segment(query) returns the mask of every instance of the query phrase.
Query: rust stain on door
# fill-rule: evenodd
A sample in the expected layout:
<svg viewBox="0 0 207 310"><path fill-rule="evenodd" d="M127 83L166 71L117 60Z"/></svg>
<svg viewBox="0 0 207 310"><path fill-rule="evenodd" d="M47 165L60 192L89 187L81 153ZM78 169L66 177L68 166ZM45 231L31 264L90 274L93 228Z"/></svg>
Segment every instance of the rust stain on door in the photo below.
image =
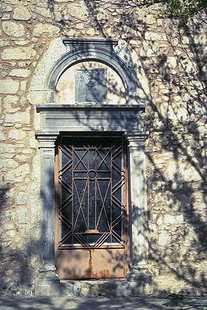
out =
<svg viewBox="0 0 207 310"><path fill-rule="evenodd" d="M94 272L93 269L93 264L92 251L94 250L89 250L89 257L88 268L89 278L96 279L105 279L110 278L110 274L109 270L105 268L106 269L101 269L98 271ZM100 265L101 267L101 263L100 261Z"/></svg>
<svg viewBox="0 0 207 310"><path fill-rule="evenodd" d="M92 254L90 249L89 254L89 266L88 271L89 273L89 277L91 277L93 272L92 261Z"/></svg>

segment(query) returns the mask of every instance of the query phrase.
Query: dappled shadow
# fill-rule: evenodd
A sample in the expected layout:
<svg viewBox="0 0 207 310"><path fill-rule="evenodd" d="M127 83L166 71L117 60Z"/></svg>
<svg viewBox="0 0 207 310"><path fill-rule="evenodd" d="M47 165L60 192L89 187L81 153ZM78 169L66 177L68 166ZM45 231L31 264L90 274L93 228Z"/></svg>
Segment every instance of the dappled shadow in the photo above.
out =
<svg viewBox="0 0 207 310"><path fill-rule="evenodd" d="M148 32L155 30L140 17L134 6L122 3L115 4L119 17L113 27L113 34L119 39L124 39L127 43L130 51L137 50L140 55L139 60L149 83L149 94L143 89L146 105L145 122L149 135L146 145L146 152L147 196L149 209L147 214L140 214L138 209L130 215L133 222L143 216L148 217L148 222L144 224L144 230L149 231L144 237L149 246L148 267L154 279L154 292L167 291L174 289L185 292L192 291L198 293L206 292L207 280L205 271L207 246L206 235L207 231L206 214L207 193L206 178L206 132L203 128L206 124L206 77L203 67L205 52L202 42L196 42L191 30L200 31L199 21L195 18L184 25L176 21L166 20L159 21L166 30L164 37L146 40ZM52 264L54 260L54 241L51 237L54 226L48 227L48 216L54 218L54 211L51 207L51 193L54 193L53 170L48 170L47 191L43 189L41 193L45 214L40 224L41 230L40 240L33 240L32 236L21 250L17 250L4 242L4 236L1 236L1 257L4 264L1 276L1 292L14 294L27 292L34 293L33 286L34 279L39 272L31 269L31 260L41 257L44 264ZM84 0L95 25L103 37L108 37L109 22L112 17L110 10L106 9L106 16L98 14L102 3L97 4L93 1ZM138 64L129 57L123 60L135 72L139 71ZM118 118L114 118L110 130L114 131L121 128L123 124ZM42 305L49 303L52 310L57 308L50 299L40 299ZM120 259L111 255L109 261L114 264L115 269ZM6 206L6 200L2 198L1 215L2 219ZM172 281L176 280L174 288L172 283L167 285L167 277L173 275ZM103 309L103 302L94 301L97 309ZM109 90L124 98L125 93L119 93L113 87ZM160 309L157 305L145 303L144 306ZM16 298L15 305L21 309L21 301ZM90 306L89 302L85 301L79 307L86 307ZM81 124L78 112L74 118ZM11 300L7 299L8 306L14 307ZM126 309L135 309L133 305L128 304ZM181 288L177 287L178 280L182 283ZM139 105L139 95L132 98L137 100ZM100 120L100 131L104 129ZM107 308L113 307L111 300ZM50 6L53 11L53 3L49 1ZM94 130L88 123L88 130ZM9 274L5 265L10 267ZM161 45L155 41L164 41ZM131 123L131 118L124 121ZM61 27L65 27L64 20ZM90 113L86 114L87 120ZM77 262L80 257L76 256ZM55 285L59 286L58 280ZM163 280L164 286L160 285Z"/></svg>
<svg viewBox="0 0 207 310"><path fill-rule="evenodd" d="M148 31L152 31L150 25L142 18L136 17L136 10L128 10L127 6L122 9L120 5L118 13L121 21L113 26L113 34L118 38L124 38L132 49L142 50L142 55L139 59L148 81L150 90L147 101L145 118L145 122L149 135L146 146L147 164L148 202L150 216L149 225L151 232L148 240L151 266L152 273L158 273L161 277L172 273L179 281L184 282L181 289L186 292L190 289L200 292L206 291L207 280L205 275L206 251L207 247L206 234L207 230L206 215L206 135L205 131L206 121L206 78L204 64L205 51L202 37L199 33L203 24L199 21L199 17L192 18L185 24L175 20L164 20L160 21L166 30L166 41L159 46L155 39L146 40ZM96 23L100 16L99 12L101 5L96 3L92 5L90 0L86 2ZM98 25L102 27L102 34L109 25L110 17L99 20ZM139 39L146 41L139 47ZM111 14L106 10L105 17ZM204 25L205 20L200 12ZM136 68L136 64L130 64Z"/></svg>
<svg viewBox="0 0 207 310"><path fill-rule="evenodd" d="M67 298L37 297L34 298L20 297L15 296L11 297L4 297L0 298L0 306L7 307L12 310L22 310L23 308L26 310L39 310L43 308L43 306L45 310L60 310L76 309L80 310L103 309L121 309L119 308L130 310L141 309L152 310L150 309L160 310L165 309L169 309L169 307L165 307L164 304L166 300L147 299L139 297L135 298L114 298L112 299L96 297L97 298Z"/></svg>
<svg viewBox="0 0 207 310"><path fill-rule="evenodd" d="M27 292L31 291L32 281L34 275L29 262L31 257L35 256L36 248L37 243L32 242L26 245L24 249L20 250L14 248L10 245L12 244L11 237L14 238L13 233L11 235L8 241L8 234L13 231L13 225L10 226L5 237L3 231L0 236L0 255L2 264L1 265L1 276L0 293L7 294L16 294L19 290L21 285L22 290ZM6 192L9 191L9 186L0 198L1 202L1 226L5 225L3 216L8 209L7 205L7 201Z"/></svg>
<svg viewBox="0 0 207 310"><path fill-rule="evenodd" d="M175 307L169 303L169 300L165 299L137 297L113 298L95 297L97 298L70 298L66 297L62 298L46 297L33 297L5 296L0 298L0 306L2 309L19 310L25 309L26 310L40 310L44 308L46 310L65 310L72 309L82 310L101 309L105 310L110 309L117 309L136 310L140 309L151 310L153 309L158 310L170 309ZM180 302L177 309L196 309L200 310L206 307L206 298L190 298Z"/></svg>

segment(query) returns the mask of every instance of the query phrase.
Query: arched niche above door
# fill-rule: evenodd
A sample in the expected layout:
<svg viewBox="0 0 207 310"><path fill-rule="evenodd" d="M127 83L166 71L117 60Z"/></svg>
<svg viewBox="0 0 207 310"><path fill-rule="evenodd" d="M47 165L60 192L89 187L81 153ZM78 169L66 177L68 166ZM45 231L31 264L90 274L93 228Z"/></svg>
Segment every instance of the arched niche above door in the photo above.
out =
<svg viewBox="0 0 207 310"><path fill-rule="evenodd" d="M92 39L66 39L62 41L67 46L68 52L57 62L50 75L49 87L53 91L54 97L51 101L62 104L86 103L117 104L137 104L138 99L137 95L139 87L139 81L137 80L136 67L133 63L129 67L115 52L113 47L119 43L114 40ZM77 90L81 86L81 91Z"/></svg>
<svg viewBox="0 0 207 310"><path fill-rule="evenodd" d="M118 41L109 39L67 39L57 38L48 43L48 50L46 51L39 60L33 74L29 88L27 97L31 104L34 105L57 104L57 87L60 79L64 72L78 63L92 61L104 64L116 73L120 78L123 84L125 97L125 101L128 105L133 104L140 105L149 103L150 97L150 92L148 84L148 79L143 68L143 64L137 51L129 46L125 41L121 40Z"/></svg>
<svg viewBox="0 0 207 310"><path fill-rule="evenodd" d="M56 95L55 102L58 104L126 104L126 92L124 84L120 76L110 67L106 64L102 62L90 60L88 61L83 61L79 62L65 70L59 79L56 88Z"/></svg>

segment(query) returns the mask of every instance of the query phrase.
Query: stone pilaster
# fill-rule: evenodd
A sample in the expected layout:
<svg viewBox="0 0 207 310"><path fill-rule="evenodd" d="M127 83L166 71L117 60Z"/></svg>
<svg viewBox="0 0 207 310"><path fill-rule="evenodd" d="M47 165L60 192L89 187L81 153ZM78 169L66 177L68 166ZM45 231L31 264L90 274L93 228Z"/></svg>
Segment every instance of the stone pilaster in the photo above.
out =
<svg viewBox="0 0 207 310"><path fill-rule="evenodd" d="M147 214L147 210L145 188L145 162L144 143L147 136L146 134L138 134L136 135L127 135L128 146L129 160L129 171L130 191L131 217L131 237L132 269L138 269L146 267L146 262L148 250L148 235Z"/></svg>
<svg viewBox="0 0 207 310"><path fill-rule="evenodd" d="M42 247L41 252L42 264L42 268L41 272L55 272L55 262L54 243L55 221L55 197L54 174L55 145L55 143L58 134L45 133L43 134L37 134L36 136L40 143L39 146L41 158L41 187L42 209L42 225L41 229L42 233Z"/></svg>
<svg viewBox="0 0 207 310"><path fill-rule="evenodd" d="M148 135L144 133L138 133L140 134L127 135L129 160L129 180L130 206L131 234L131 265L130 271L127 278L129 282L129 285L136 286L140 293L148 294L152 293L153 289L152 277L148 269L147 263L148 251L148 215L145 189L146 185L145 178L145 141Z"/></svg>

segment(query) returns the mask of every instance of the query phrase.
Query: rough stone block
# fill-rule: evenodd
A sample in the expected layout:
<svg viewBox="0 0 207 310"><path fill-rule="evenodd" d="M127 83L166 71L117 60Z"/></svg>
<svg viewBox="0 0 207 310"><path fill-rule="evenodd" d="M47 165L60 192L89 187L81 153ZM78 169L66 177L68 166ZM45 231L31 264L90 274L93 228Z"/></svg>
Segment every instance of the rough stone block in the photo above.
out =
<svg viewBox="0 0 207 310"><path fill-rule="evenodd" d="M13 19L18 20L27 20L31 19L32 16L30 12L25 6L21 5L17 6L14 10L13 15Z"/></svg>
<svg viewBox="0 0 207 310"><path fill-rule="evenodd" d="M18 165L18 163L14 160L10 158L9 160L5 158L3 159L1 159L0 163L0 167L3 168L16 168Z"/></svg>
<svg viewBox="0 0 207 310"><path fill-rule="evenodd" d="M18 23L9 21L6 21L2 22L2 28L5 33L9 36L17 37L21 37L25 35L25 31L24 26Z"/></svg>
<svg viewBox="0 0 207 310"><path fill-rule="evenodd" d="M0 141L2 141L6 140L6 135L2 132L0 130Z"/></svg>
<svg viewBox="0 0 207 310"><path fill-rule="evenodd" d="M13 95L7 95L9 96L5 96L4 99L4 104L17 104L19 98L17 97L19 96Z"/></svg>
<svg viewBox="0 0 207 310"><path fill-rule="evenodd" d="M177 60L176 57L174 57L170 56L172 57L167 57L167 63L170 68L176 68L177 64Z"/></svg>
<svg viewBox="0 0 207 310"><path fill-rule="evenodd" d="M159 246L165 246L169 244L171 240L171 237L165 232L163 232L159 234L158 242Z"/></svg>
<svg viewBox="0 0 207 310"><path fill-rule="evenodd" d="M21 77L25 77L25 78L29 76L30 72L30 70L26 69L14 69L10 71L9 75L12 76Z"/></svg>
<svg viewBox="0 0 207 310"><path fill-rule="evenodd" d="M10 41L9 40L1 39L0 42L0 47L2 47L10 45Z"/></svg>
<svg viewBox="0 0 207 310"><path fill-rule="evenodd" d="M0 153L13 153L14 155L15 150L15 149L14 145L10 144L5 144L1 143L0 146ZM15 156L13 155L12 155L13 158Z"/></svg>
<svg viewBox="0 0 207 310"><path fill-rule="evenodd" d="M71 3L69 7L68 13L72 16L83 21L88 19L88 11L85 3L80 1L79 2L78 4L74 3Z"/></svg>
<svg viewBox="0 0 207 310"><path fill-rule="evenodd" d="M4 3L2 3L1 6L1 11L4 12L11 12L13 9L11 5Z"/></svg>
<svg viewBox="0 0 207 310"><path fill-rule="evenodd" d="M18 112L11 114L7 114L5 117L5 122L12 123L29 123L30 121L30 116L28 112Z"/></svg>
<svg viewBox="0 0 207 310"><path fill-rule="evenodd" d="M2 53L2 59L5 60L19 60L32 59L36 54L36 52L33 47L16 47L12 48L5 48Z"/></svg>
<svg viewBox="0 0 207 310"><path fill-rule="evenodd" d="M7 78L3 80L0 80L0 93L4 94L8 93L6 94L13 94L17 93L17 92L19 88L19 82L10 78Z"/></svg>
<svg viewBox="0 0 207 310"><path fill-rule="evenodd" d="M164 223L169 224L176 224L178 225L183 223L184 221L183 215L165 215L163 221Z"/></svg>
<svg viewBox="0 0 207 310"><path fill-rule="evenodd" d="M25 45L29 43L30 41L31 40L22 39L18 39L17 41L16 39L16 44L19 45ZM19 64L21 68L21 64L19 62Z"/></svg>
<svg viewBox="0 0 207 310"><path fill-rule="evenodd" d="M146 32L145 37L146 40L152 41L167 40L166 34L164 33L148 32Z"/></svg>
<svg viewBox="0 0 207 310"><path fill-rule="evenodd" d="M11 170L7 173L6 177L8 182L9 181L11 182L18 181L22 181L29 173L29 166L28 164L24 164L20 166L13 170Z"/></svg>
<svg viewBox="0 0 207 310"><path fill-rule="evenodd" d="M52 17L51 16L51 12L48 10L50 9L39 7L36 8L36 13L38 13L38 14L48 18Z"/></svg>
<svg viewBox="0 0 207 310"><path fill-rule="evenodd" d="M26 134L26 132L22 130L19 130L13 129L9 131L9 138L17 140L21 140L25 138Z"/></svg>
<svg viewBox="0 0 207 310"><path fill-rule="evenodd" d="M0 70L0 77L5 77L8 73L6 71Z"/></svg>
<svg viewBox="0 0 207 310"><path fill-rule="evenodd" d="M56 26L49 24L39 23L34 26L33 35L36 37L42 36L47 37L47 36L51 37L49 36L54 36L58 34L59 34L60 29Z"/></svg>

